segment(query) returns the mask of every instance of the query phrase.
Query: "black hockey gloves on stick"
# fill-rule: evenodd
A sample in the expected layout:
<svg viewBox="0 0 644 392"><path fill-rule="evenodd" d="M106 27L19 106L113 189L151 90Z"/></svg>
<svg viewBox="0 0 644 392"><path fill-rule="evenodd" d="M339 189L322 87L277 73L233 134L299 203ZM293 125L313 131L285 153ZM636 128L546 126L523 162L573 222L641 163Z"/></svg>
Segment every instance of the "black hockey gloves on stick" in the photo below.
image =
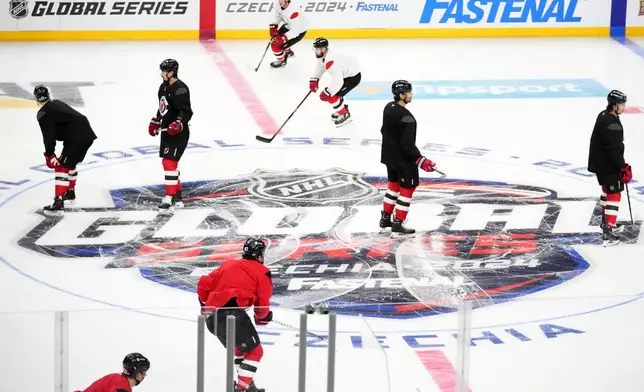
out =
<svg viewBox="0 0 644 392"><path fill-rule="evenodd" d="M259 63L255 69L255 72L257 72L261 65L266 55L271 44L271 43L270 39L267 45Z"/></svg>
<svg viewBox="0 0 644 392"><path fill-rule="evenodd" d="M261 142L268 143L272 142L295 113L310 95L312 92L310 89L307 94L304 98L291 114L289 116L286 120L279 128L271 138L267 138L260 136L256 136L256 140L260 141Z"/></svg>

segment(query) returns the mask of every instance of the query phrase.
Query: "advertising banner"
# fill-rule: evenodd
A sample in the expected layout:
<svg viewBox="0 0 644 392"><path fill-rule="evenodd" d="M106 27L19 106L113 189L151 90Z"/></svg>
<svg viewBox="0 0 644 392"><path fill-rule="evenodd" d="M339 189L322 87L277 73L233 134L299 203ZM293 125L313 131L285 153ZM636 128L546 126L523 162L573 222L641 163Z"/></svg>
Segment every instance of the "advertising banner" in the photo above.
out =
<svg viewBox="0 0 644 392"><path fill-rule="evenodd" d="M310 28L315 30L326 29L413 29L532 28L555 27L573 28L580 27L608 27L610 23L610 0L506 0L431 0L363 1L359 0L333 1L303 0L300 4L300 9L309 21ZM231 0L219 0L217 4L217 30L252 30L265 29L272 20L276 2L268 0L247 1Z"/></svg>
<svg viewBox="0 0 644 392"><path fill-rule="evenodd" d="M628 0L627 3L626 26L628 28L639 28L632 31L638 33L638 35L644 35L644 0ZM628 29L629 33L632 32Z"/></svg>
<svg viewBox="0 0 644 392"><path fill-rule="evenodd" d="M199 0L133 1L86 1L10 0L6 12L0 12L0 31L91 31L104 30L108 31L129 30L195 30L199 23Z"/></svg>

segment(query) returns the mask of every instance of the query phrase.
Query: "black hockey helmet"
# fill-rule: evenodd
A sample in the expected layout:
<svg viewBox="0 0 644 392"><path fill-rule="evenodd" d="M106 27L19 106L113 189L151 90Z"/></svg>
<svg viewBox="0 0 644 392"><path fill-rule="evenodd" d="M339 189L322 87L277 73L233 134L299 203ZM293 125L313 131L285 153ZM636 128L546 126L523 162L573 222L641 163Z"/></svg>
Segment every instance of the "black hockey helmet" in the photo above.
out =
<svg viewBox="0 0 644 392"><path fill-rule="evenodd" d="M328 40L326 38L322 37L319 37L315 39L313 43L313 47L316 49L323 48L328 48L329 44Z"/></svg>
<svg viewBox="0 0 644 392"><path fill-rule="evenodd" d="M393 93L395 99L399 101L399 94L400 94L413 91L412 90L412 84L406 80L396 80L392 85L392 95Z"/></svg>
<svg viewBox="0 0 644 392"><path fill-rule="evenodd" d="M43 85L39 85L34 88L34 92L33 93L34 97L37 102L45 102L49 100L50 100L50 95L49 91L47 87Z"/></svg>
<svg viewBox="0 0 644 392"><path fill-rule="evenodd" d="M266 248L266 243L261 240L257 239L251 237L247 239L243 247L242 258L251 260L255 260L259 261L259 256L263 256Z"/></svg>
<svg viewBox="0 0 644 392"><path fill-rule="evenodd" d="M172 71L174 75L174 77L177 77L179 66L178 62L176 60L172 59L166 59L161 62L160 66L160 70L166 72Z"/></svg>
<svg viewBox="0 0 644 392"><path fill-rule="evenodd" d="M627 96L622 92L618 90L613 90L607 95L607 100L610 105L615 105L622 104L627 102Z"/></svg>
<svg viewBox="0 0 644 392"><path fill-rule="evenodd" d="M150 361L146 357L139 353L130 353L124 358L123 362L123 366L124 374L131 377L135 377L137 373L141 373L146 372L150 367Z"/></svg>

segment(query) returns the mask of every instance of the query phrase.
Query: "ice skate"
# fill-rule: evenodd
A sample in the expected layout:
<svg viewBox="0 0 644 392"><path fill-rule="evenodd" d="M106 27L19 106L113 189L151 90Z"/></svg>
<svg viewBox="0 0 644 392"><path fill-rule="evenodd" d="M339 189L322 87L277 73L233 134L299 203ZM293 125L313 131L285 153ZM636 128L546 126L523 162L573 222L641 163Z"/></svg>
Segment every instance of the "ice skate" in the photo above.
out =
<svg viewBox="0 0 644 392"><path fill-rule="evenodd" d="M180 209L184 207L183 199L182 198L182 194L181 190L178 190L172 197L172 202L175 208L176 208Z"/></svg>
<svg viewBox="0 0 644 392"><path fill-rule="evenodd" d="M62 198L60 197L55 197L54 202L50 205L43 207L43 213L48 216L63 216L64 210L64 203Z"/></svg>
<svg viewBox="0 0 644 392"><path fill-rule="evenodd" d="M415 229L406 227L404 223L406 223L405 222L398 219L399 218L394 217L392 224L392 236L402 236L415 234Z"/></svg>
<svg viewBox="0 0 644 392"><path fill-rule="evenodd" d="M295 53L290 49L286 49L285 53L286 53L287 58L295 57Z"/></svg>
<svg viewBox="0 0 644 392"><path fill-rule="evenodd" d="M334 125L335 123L336 127L340 127L349 123L352 121L351 116L347 109L346 113L342 114L343 115L338 115L338 118L334 120Z"/></svg>
<svg viewBox="0 0 644 392"><path fill-rule="evenodd" d="M287 62L288 55L285 55L283 60L277 60L273 62L269 63L272 68L281 68L285 66L286 66Z"/></svg>
<svg viewBox="0 0 644 392"><path fill-rule="evenodd" d="M392 227L392 225L391 214L384 212L386 211L381 211L381 217L379 225L380 225L380 228L385 228Z"/></svg>
<svg viewBox="0 0 644 392"><path fill-rule="evenodd" d="M332 120L337 120L341 115L336 112L334 112L331 116ZM346 112L350 112L348 110L348 105L345 104L344 107L346 110Z"/></svg>
<svg viewBox="0 0 644 392"><path fill-rule="evenodd" d="M234 381L234 391L237 392L265 392L265 389L263 388L259 388L255 385L254 381L255 380L251 381L249 388L246 390L240 389L242 388L237 387L237 381Z"/></svg>
<svg viewBox="0 0 644 392"><path fill-rule="evenodd" d="M173 199L173 196L167 195L163 198L163 199L161 203L159 204L158 209L161 214L170 214L174 212L174 207L175 207Z"/></svg>
<svg viewBox="0 0 644 392"><path fill-rule="evenodd" d="M620 224L616 224L613 228L613 232L618 234L623 232L625 227L624 226ZM607 228L605 217L605 215L602 215L602 221L600 225L602 232Z"/></svg>
<svg viewBox="0 0 644 392"><path fill-rule="evenodd" d="M76 201L75 189L68 189L63 196L62 199L65 205L75 205Z"/></svg>
<svg viewBox="0 0 644 392"><path fill-rule="evenodd" d="M603 230L603 245L604 247L608 247L616 245L620 243L620 238L617 234L615 230L615 228L611 228L606 226Z"/></svg>

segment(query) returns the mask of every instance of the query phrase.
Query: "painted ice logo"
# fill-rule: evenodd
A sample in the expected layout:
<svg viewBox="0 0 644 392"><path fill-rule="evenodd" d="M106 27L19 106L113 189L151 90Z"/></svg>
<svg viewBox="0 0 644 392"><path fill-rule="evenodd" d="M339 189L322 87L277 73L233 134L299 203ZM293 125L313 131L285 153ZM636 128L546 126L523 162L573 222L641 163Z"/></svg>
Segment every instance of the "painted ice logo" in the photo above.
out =
<svg viewBox="0 0 644 392"><path fill-rule="evenodd" d="M583 19L575 14L578 0L491 0L487 1L471 0L426 0L425 5L419 23L424 24L434 22L441 24L452 23L459 24L490 23L579 23Z"/></svg>
<svg viewBox="0 0 644 392"><path fill-rule="evenodd" d="M229 259L239 257L245 239L249 236L261 236L269 241L265 264L272 270L274 281L274 305L298 309L309 303L327 301L340 313L385 317L419 317L453 311L459 298L475 299L478 307L492 305L553 286L580 275L589 265L570 245L600 242L600 208L597 200L561 198L552 190L541 187L465 180L423 179L415 194L412 210L417 237L404 239L392 238L377 225L387 178L366 177L339 168L324 171L257 172L245 177L183 184L184 207L170 216L159 215L156 206L163 196L163 185L111 190L114 208L69 209L63 219L46 218L19 241L20 246L55 257L111 257L106 268L137 268L145 279L187 291L194 291L199 277ZM625 228L625 240L636 238L641 230L639 223Z"/></svg>
<svg viewBox="0 0 644 392"><path fill-rule="evenodd" d="M25 0L10 0L9 5L10 10L10 14L13 18L18 19L25 18L28 14L28 2Z"/></svg>
<svg viewBox="0 0 644 392"><path fill-rule="evenodd" d="M14 82L6 82L0 81L0 109L5 108L37 108L32 92L35 86L43 84L49 88L53 99L60 100L74 107L84 107L84 102L81 89L85 87L95 86L95 83L86 81L78 82L33 82L29 84L22 85ZM12 13L15 8L11 7Z"/></svg>

